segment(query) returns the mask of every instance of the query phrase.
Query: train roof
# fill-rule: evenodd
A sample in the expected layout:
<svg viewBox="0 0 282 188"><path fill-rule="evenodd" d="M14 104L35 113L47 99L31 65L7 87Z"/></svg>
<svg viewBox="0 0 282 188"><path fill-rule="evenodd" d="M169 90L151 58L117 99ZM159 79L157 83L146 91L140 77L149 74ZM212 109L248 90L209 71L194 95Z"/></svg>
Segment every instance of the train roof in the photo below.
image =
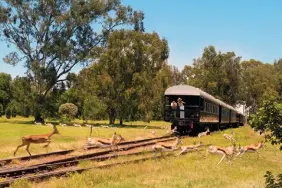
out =
<svg viewBox="0 0 282 188"><path fill-rule="evenodd" d="M223 102L218 99L217 99L211 95L200 89L189 85L177 85L170 87L166 89L165 94L166 96L175 95L179 95L186 96L190 95L195 96L200 96L211 101L215 103L231 110L233 110L237 112L237 110L231 106Z"/></svg>

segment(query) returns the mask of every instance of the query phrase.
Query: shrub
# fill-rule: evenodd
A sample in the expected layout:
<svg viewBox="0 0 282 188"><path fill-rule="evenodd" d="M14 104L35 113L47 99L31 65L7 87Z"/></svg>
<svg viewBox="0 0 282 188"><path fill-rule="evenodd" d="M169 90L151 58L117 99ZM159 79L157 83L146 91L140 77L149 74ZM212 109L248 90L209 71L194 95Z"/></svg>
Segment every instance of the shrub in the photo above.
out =
<svg viewBox="0 0 282 188"><path fill-rule="evenodd" d="M65 120L69 121L75 118L76 115L78 111L78 109L76 105L72 103L67 103L60 105L59 109L59 113L62 120L65 121Z"/></svg>
<svg viewBox="0 0 282 188"><path fill-rule="evenodd" d="M282 186L282 174L279 174L276 181L275 179L271 172L267 171L265 175L264 176L266 179L266 188L281 188Z"/></svg>

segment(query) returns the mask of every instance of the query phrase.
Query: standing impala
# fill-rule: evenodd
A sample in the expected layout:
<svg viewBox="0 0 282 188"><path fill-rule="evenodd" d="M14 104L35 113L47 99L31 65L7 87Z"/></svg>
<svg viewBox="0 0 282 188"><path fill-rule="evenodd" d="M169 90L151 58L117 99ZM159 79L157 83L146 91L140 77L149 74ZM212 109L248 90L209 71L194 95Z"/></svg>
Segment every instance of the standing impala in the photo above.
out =
<svg viewBox="0 0 282 188"><path fill-rule="evenodd" d="M20 147L27 146L26 149L26 150L29 154L31 157L31 154L29 150L30 144L33 143L33 144L48 143L42 147L44 147L44 148L49 146L49 145L51 141L50 139L52 135L56 134L60 134L57 129L55 125L53 125L53 131L51 133L38 135L31 135L22 137L22 144L17 147L14 153L14 157L15 156L17 151Z"/></svg>

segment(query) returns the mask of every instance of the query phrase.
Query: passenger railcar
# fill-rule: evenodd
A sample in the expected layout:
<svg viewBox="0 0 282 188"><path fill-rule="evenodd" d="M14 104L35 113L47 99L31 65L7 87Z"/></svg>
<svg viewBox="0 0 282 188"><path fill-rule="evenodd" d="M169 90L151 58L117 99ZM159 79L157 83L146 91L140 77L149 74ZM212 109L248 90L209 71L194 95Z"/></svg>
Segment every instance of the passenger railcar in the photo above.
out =
<svg viewBox="0 0 282 188"><path fill-rule="evenodd" d="M231 106L217 99L211 95L198 88L193 87L188 85L177 85L169 88L165 91L164 98L164 120L172 123L171 127L173 130L176 126L178 131L182 134L197 133L206 130L208 127L211 131L226 128L233 127L244 124L244 115L239 113Z"/></svg>

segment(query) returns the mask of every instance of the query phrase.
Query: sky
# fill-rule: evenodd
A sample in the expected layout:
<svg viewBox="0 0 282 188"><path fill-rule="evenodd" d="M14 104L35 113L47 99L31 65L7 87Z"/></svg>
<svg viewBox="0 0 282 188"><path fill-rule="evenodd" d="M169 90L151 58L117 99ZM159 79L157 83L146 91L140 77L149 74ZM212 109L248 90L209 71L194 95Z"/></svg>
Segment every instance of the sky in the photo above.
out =
<svg viewBox="0 0 282 188"><path fill-rule="evenodd" d="M144 23L146 32L156 32L162 37L168 40L170 51L169 64L177 66L181 70L186 65L191 65L194 58L200 57L204 48L210 45L215 46L217 50L222 52L233 51L244 60L253 58L261 61L265 63L272 63L276 60L282 57L282 1L278 0L199 0L121 0L123 5L129 5L135 10L142 10L145 14L145 18ZM25 69L21 64L15 67L3 63L2 59L8 52L13 50L12 46L8 49L6 44L0 41L0 72L5 72L9 73L14 77L17 75L24 75ZM78 72L82 67L78 66L74 68L74 72Z"/></svg>

